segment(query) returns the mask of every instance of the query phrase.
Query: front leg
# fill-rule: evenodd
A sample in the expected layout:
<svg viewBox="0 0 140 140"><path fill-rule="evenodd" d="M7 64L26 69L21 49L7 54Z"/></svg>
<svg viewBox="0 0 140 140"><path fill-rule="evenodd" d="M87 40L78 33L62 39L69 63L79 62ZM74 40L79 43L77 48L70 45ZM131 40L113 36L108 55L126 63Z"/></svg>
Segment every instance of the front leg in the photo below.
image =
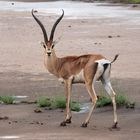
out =
<svg viewBox="0 0 140 140"><path fill-rule="evenodd" d="M70 106L70 100L71 94L72 82L72 78L70 78L64 81L65 86L66 100L66 116L64 121L62 122L61 122L60 126L66 126L67 123L71 123L71 118L72 118Z"/></svg>

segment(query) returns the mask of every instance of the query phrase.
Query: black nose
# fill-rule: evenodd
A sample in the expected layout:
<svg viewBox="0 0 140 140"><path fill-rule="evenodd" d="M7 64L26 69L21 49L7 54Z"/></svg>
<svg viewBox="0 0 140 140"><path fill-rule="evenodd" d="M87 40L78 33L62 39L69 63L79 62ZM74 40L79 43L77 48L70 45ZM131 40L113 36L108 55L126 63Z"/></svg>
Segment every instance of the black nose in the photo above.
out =
<svg viewBox="0 0 140 140"><path fill-rule="evenodd" d="M51 54L51 52L47 52L48 56L52 55Z"/></svg>

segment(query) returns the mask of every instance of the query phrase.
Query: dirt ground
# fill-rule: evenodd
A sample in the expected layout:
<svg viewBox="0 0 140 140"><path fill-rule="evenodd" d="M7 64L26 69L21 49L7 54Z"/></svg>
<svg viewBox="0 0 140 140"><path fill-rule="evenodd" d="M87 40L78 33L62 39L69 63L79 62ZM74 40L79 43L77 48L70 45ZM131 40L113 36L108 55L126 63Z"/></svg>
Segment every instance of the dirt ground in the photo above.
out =
<svg viewBox="0 0 140 140"><path fill-rule="evenodd" d="M115 54L119 53L120 55L117 61L112 66L112 82L114 90L118 93L123 93L131 100L136 102L136 107L133 111L132 109L118 108L118 115L120 130L111 131L109 128L112 124L113 119L112 112L112 108L96 109L89 125L86 129L80 127L87 113L77 114L79 113L73 113L73 117L72 124L65 127L60 127L59 124L64 118L64 112L61 110L43 110L43 113L34 113L34 109L38 106L34 105L4 105L0 104L0 116L8 116L9 120L0 120L0 139L4 139L4 136L18 136L12 139L31 140L76 140L83 140L87 139L102 140L106 140L110 139L115 140L133 140L131 139L139 140L140 134L140 85L139 87L140 79L140 61L139 63L140 55L140 25L135 25L126 21L117 18L93 19L79 19L75 20L64 18L58 27L55 36L56 39L61 36L60 42L56 45L56 51L59 57L67 55L77 55L91 53L101 53L111 60L113 59ZM60 84L55 77L46 72L43 63L43 50L39 43L43 38L40 29L32 18L30 13L26 12L0 11L0 95L24 95L28 96L27 100L33 100L41 96L55 97L53 96L63 95L63 85ZM72 98L81 102L88 102L89 100L84 85L74 85L73 90ZM47 31L49 32L56 17L57 16L40 16L40 18L46 25ZM96 88L97 95L103 91L100 83L97 83ZM112 35L112 38L107 37Z"/></svg>

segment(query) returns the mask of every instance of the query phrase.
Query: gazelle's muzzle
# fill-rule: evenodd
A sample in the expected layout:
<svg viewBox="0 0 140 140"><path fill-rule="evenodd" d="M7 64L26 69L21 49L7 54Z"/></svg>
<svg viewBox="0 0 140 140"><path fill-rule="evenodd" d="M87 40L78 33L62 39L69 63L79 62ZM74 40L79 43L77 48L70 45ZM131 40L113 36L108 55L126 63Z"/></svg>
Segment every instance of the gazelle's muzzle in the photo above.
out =
<svg viewBox="0 0 140 140"><path fill-rule="evenodd" d="M52 52L50 51L52 50L48 50L46 53L46 55L50 56Z"/></svg>

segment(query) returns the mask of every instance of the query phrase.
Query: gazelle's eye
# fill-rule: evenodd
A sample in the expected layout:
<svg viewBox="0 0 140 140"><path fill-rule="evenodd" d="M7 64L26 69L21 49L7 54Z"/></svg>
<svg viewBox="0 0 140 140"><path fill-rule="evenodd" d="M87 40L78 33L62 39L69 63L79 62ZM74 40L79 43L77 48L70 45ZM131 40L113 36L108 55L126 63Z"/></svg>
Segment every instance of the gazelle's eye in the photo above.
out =
<svg viewBox="0 0 140 140"><path fill-rule="evenodd" d="M46 46L44 45L43 46L46 50Z"/></svg>
<svg viewBox="0 0 140 140"><path fill-rule="evenodd" d="M54 46L56 45L52 44L52 48L54 48Z"/></svg>

